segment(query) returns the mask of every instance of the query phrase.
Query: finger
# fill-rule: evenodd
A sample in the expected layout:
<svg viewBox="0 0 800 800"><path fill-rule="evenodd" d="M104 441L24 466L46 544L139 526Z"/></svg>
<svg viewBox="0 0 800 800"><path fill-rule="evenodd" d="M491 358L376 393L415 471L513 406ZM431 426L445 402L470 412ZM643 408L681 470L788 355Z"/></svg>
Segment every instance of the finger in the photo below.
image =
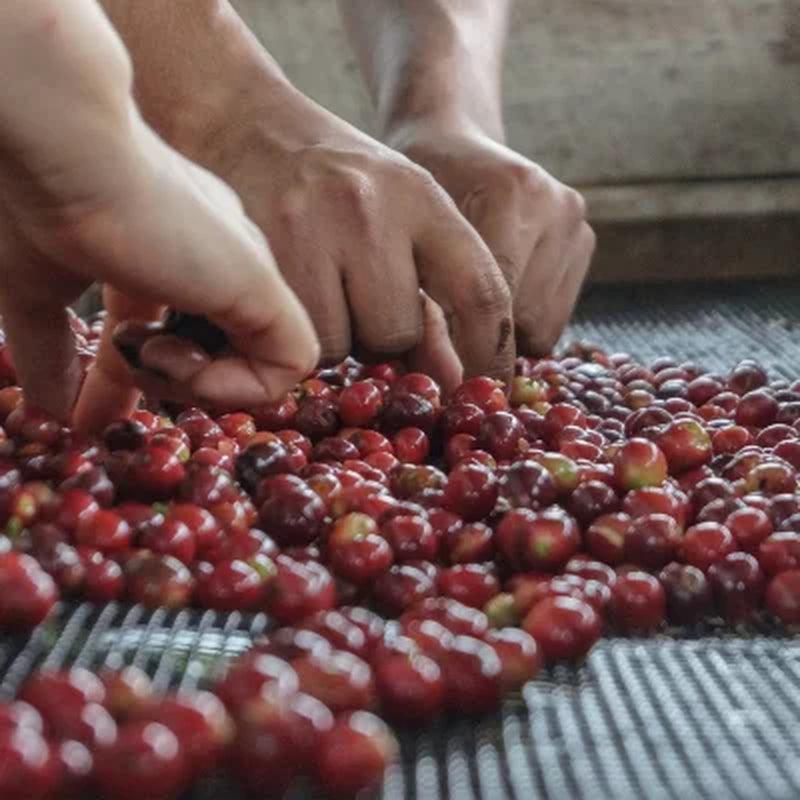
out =
<svg viewBox="0 0 800 800"><path fill-rule="evenodd" d="M125 295L109 287L105 287L103 294L107 315L101 335L96 361L88 373L76 405L73 417L75 426L80 430L92 432L102 430L108 423L130 415L136 407L141 395L129 366L113 343L113 334L118 325L130 319L145 320L157 320L162 316L164 309L162 305L143 299Z"/></svg>
<svg viewBox="0 0 800 800"><path fill-rule="evenodd" d="M410 368L414 371L429 374L439 383L445 395L452 393L463 381L463 367L448 334L446 319L441 307L420 290L424 330L422 341L412 350L408 360Z"/></svg>
<svg viewBox="0 0 800 800"><path fill-rule="evenodd" d="M459 216L448 214L439 224L429 225L417 239L416 258L422 288L444 311L451 337L468 376L487 374L511 380L515 352L510 291L489 250L469 224Z"/></svg>
<svg viewBox="0 0 800 800"><path fill-rule="evenodd" d="M354 337L363 348L378 356L396 356L406 354L422 340L423 322L416 268L410 244L399 242L395 244L387 243L382 250L365 245L344 267L346 291L353 320Z"/></svg>
<svg viewBox="0 0 800 800"><path fill-rule="evenodd" d="M13 354L17 375L25 394L26 402L42 409L63 421L67 422L84 378L78 357L67 310L63 306L49 303L27 304L16 296L14 303L4 303L2 311L6 335Z"/></svg>
<svg viewBox="0 0 800 800"><path fill-rule="evenodd" d="M595 244L595 235L587 223L581 223L577 234L571 237L565 250L563 241L548 239L535 251L515 300L515 316L520 352L529 355L545 355L551 352L570 317L589 267ZM558 276L554 279L548 275L554 264L559 271Z"/></svg>
<svg viewBox="0 0 800 800"><path fill-rule="evenodd" d="M290 287L294 291L312 322L320 347L320 364L327 365L339 363L352 351L352 339L349 311L340 273L332 261L319 257L306 261L302 255L294 253L284 255L277 253L279 263L293 267L286 277ZM304 264L308 265L307 269L301 269Z"/></svg>

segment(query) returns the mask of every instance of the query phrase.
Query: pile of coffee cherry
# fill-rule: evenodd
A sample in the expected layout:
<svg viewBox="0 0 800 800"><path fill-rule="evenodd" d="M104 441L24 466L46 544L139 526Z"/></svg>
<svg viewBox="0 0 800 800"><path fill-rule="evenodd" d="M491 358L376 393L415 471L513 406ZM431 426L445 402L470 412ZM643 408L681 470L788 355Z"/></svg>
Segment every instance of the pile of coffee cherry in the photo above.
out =
<svg viewBox="0 0 800 800"><path fill-rule="evenodd" d="M560 358L519 359L510 386L488 377L470 378L446 399L433 379L394 362L365 365L352 359L319 371L271 405L239 413L148 404L93 438L76 434L23 402L9 351L0 343L0 631L23 631L44 621L60 597L178 609L189 606L227 611L266 612L276 625L207 690L155 696L145 675L134 668L94 675L82 669L34 674L16 699L0 706L0 798L76 797L89 788L106 797L166 800L219 766L254 794L280 794L300 778L316 781L328 795L350 797L379 781L398 748L385 722L419 727L439 713L488 713L550 663L583 659L604 633L646 635L671 625L742 624L773 618L788 626L800 624L800 384L771 379L758 363L743 360L723 375L665 357L643 365L629 355L576 344ZM102 322L73 319L86 364L91 362Z"/></svg>

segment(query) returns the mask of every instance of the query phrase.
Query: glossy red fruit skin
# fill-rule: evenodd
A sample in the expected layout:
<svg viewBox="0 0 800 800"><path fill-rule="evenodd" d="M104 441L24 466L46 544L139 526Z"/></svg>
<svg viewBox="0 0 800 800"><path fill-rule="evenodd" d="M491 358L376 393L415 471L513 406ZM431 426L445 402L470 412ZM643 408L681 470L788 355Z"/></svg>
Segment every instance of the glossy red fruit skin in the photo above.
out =
<svg viewBox="0 0 800 800"><path fill-rule="evenodd" d="M236 737L228 755L227 763L232 774L250 792L260 796L268 786L271 794L282 795L296 777L312 768L315 756L318 751L322 734L333 726L334 718L330 711L315 698L299 692L284 694L268 691L251 700L241 711L237 720Z"/></svg>
<svg viewBox="0 0 800 800"><path fill-rule="evenodd" d="M756 389L745 394L741 399L737 407L735 418L737 424L747 427L753 427L764 428L774 422L779 410L778 403L770 393L762 389Z"/></svg>
<svg viewBox="0 0 800 800"><path fill-rule="evenodd" d="M657 445L646 439L633 438L626 442L619 450L614 459L614 473L617 486L624 491L659 485L667 478L667 462L664 454Z"/></svg>
<svg viewBox="0 0 800 800"><path fill-rule="evenodd" d="M322 734L317 756L316 775L323 790L330 796L351 798L378 784L385 770L397 755L398 746L391 732L379 718L367 712L357 711L340 717L331 729Z"/></svg>
<svg viewBox="0 0 800 800"><path fill-rule="evenodd" d="M408 627L414 620L434 620L453 634L470 636L477 638L483 638L489 630L489 623L485 613L454 599L439 596L425 599L408 609L400 619L401 626Z"/></svg>
<svg viewBox="0 0 800 800"><path fill-rule="evenodd" d="M94 780L103 796L112 797L118 800L140 800L144 796L150 800L167 800L175 796L188 784L190 773L189 765L177 737L166 727L157 723L145 721L134 721L123 726L115 743L100 749L96 752Z"/></svg>
<svg viewBox="0 0 800 800"><path fill-rule="evenodd" d="M287 661L272 655L255 651L246 653L231 663L222 679L215 684L213 691L225 705L230 713L236 716L245 704L268 687L283 694L289 694L297 691L299 687L298 677L293 667Z"/></svg>
<svg viewBox="0 0 800 800"><path fill-rule="evenodd" d="M127 487L132 494L143 499L157 500L170 498L185 477L185 469L179 458L173 453L166 449L154 446L136 452L128 468Z"/></svg>
<svg viewBox="0 0 800 800"><path fill-rule="evenodd" d="M12 551L0 554L0 630L23 630L36 626L46 618L58 599L58 590L54 581L31 556Z"/></svg>
<svg viewBox="0 0 800 800"><path fill-rule="evenodd" d="M160 698L148 709L142 709L143 718L164 725L176 735L187 760L194 777L207 774L218 764L225 748L232 740L234 733L233 722L221 700L210 692L194 690Z"/></svg>
<svg viewBox="0 0 800 800"><path fill-rule="evenodd" d="M767 575L772 576L784 571L800 569L800 533L793 531L779 531L772 534L761 542L758 549L758 561L761 567Z"/></svg>
<svg viewBox="0 0 800 800"><path fill-rule="evenodd" d="M482 714L495 709L499 704L502 694L502 662L493 647L482 640L469 636L456 636L449 643L446 657L439 661L445 685L445 703L448 709L466 714Z"/></svg>
<svg viewBox="0 0 800 800"><path fill-rule="evenodd" d="M450 564L475 563L490 561L494 553L493 532L489 526L483 523L476 522L464 525L459 528L448 533L443 539L443 547Z"/></svg>
<svg viewBox="0 0 800 800"><path fill-rule="evenodd" d="M675 419L667 425L663 431L657 436L656 442L666 458L670 473L678 474L705 464L711 459L713 452L711 438L701 423L691 419Z"/></svg>
<svg viewBox="0 0 800 800"><path fill-rule="evenodd" d="M392 550L386 539L379 535L377 523L367 515L354 512L340 517L332 526L327 543L328 558L333 570L338 576L356 584L365 584L388 570L394 560Z"/></svg>
<svg viewBox="0 0 800 800"><path fill-rule="evenodd" d="M681 560L698 568L705 573L712 564L736 550L736 543L732 534L724 525L714 522L703 522L688 528L679 546L679 555Z"/></svg>
<svg viewBox="0 0 800 800"><path fill-rule="evenodd" d="M800 625L800 570L795 569L779 573L770 580L765 595L765 604L768 610L785 625Z"/></svg>
<svg viewBox="0 0 800 800"><path fill-rule="evenodd" d="M587 551L595 558L604 563L612 565L622 563L625 558L625 540L632 521L628 514L618 512L611 514L603 515L594 520L586 531L585 540Z"/></svg>
<svg viewBox="0 0 800 800"><path fill-rule="evenodd" d="M680 529L673 517L662 514L650 514L633 520L625 538L625 560L649 569L660 569L673 559L681 543Z"/></svg>
<svg viewBox="0 0 800 800"><path fill-rule="evenodd" d="M665 567L659 574L659 579L664 589L666 598L667 618L671 623L679 625L691 625L699 622L713 612L713 595L705 574L695 566L673 562Z"/></svg>
<svg viewBox="0 0 800 800"><path fill-rule="evenodd" d="M350 710L374 708L377 701L376 691L371 669L368 663L349 652L335 650L324 656L311 654L295 659L292 665L298 677L300 690L318 699L335 713Z"/></svg>
<svg viewBox="0 0 800 800"><path fill-rule="evenodd" d="M419 601L434 595L435 591L435 582L425 571L412 564L395 564L387 572L378 577L372 586L372 596L380 611L390 617L398 616Z"/></svg>
<svg viewBox="0 0 800 800"><path fill-rule="evenodd" d="M501 685L504 693L515 691L537 676L543 666L544 658L541 649L534 638L522 630L512 627L490 630L484 640L493 647L501 662Z"/></svg>
<svg viewBox="0 0 800 800"><path fill-rule="evenodd" d="M488 377L477 377L466 380L455 392L452 399L454 403L469 403L476 406L486 413L505 410L508 406L508 401L501 382Z"/></svg>
<svg viewBox="0 0 800 800"><path fill-rule="evenodd" d="M564 570L565 574L574 574L586 580L595 580L610 587L616 580L616 572L607 564L603 562L594 560L584 555L580 554L575 556L565 565Z"/></svg>
<svg viewBox="0 0 800 800"><path fill-rule="evenodd" d="M469 464L454 469L450 474L445 485L443 503L444 508L458 514L466 521L478 521L487 516L493 509L499 492L499 488L494 474L484 467L474 464Z"/></svg>
<svg viewBox="0 0 800 800"><path fill-rule="evenodd" d="M520 544L523 562L527 569L556 572L577 552L581 543L580 530L574 519L563 512L548 510L531 515L528 520L528 525L523 528Z"/></svg>
<svg viewBox="0 0 800 800"><path fill-rule="evenodd" d="M148 526L140 538L140 545L154 552L169 555L189 565L194 561L197 549L196 539L189 527L179 520L170 517L157 524Z"/></svg>
<svg viewBox="0 0 800 800"><path fill-rule="evenodd" d="M332 649L348 651L362 659L368 659L372 644L363 629L352 622L344 615L334 610L330 610L317 613L303 621L301 630L312 632L324 638L330 645Z"/></svg>
<svg viewBox="0 0 800 800"><path fill-rule="evenodd" d="M443 569L439 572L438 581L438 589L441 595L454 599L466 605L480 609L493 597L499 593L500 585L492 567L481 564L461 564Z"/></svg>
<svg viewBox="0 0 800 800"><path fill-rule="evenodd" d="M41 734L34 729L0 729L0 796L5 800L49 800L58 788L59 776L57 761L51 748Z"/></svg>
<svg viewBox="0 0 800 800"><path fill-rule="evenodd" d="M265 610L282 624L293 624L318 611L333 608L336 603L336 589L332 576L324 566L313 562L302 563L281 554L275 560L277 569L275 577L269 582Z"/></svg>
<svg viewBox="0 0 800 800"><path fill-rule="evenodd" d="M438 715L444 707L445 687L441 670L435 661L421 652L413 641L404 637L398 637L406 646L381 646L372 661L373 674L382 714L395 723L417 725Z"/></svg>
<svg viewBox="0 0 800 800"><path fill-rule="evenodd" d="M721 616L729 623L737 623L746 621L754 615L760 606L765 586L764 574L755 557L747 553L735 552L709 566L708 579L712 589L717 608Z"/></svg>
<svg viewBox="0 0 800 800"><path fill-rule="evenodd" d="M188 605L193 589L194 582L191 573L183 563L172 557L152 554L142 550L125 563L125 576L128 593L132 600L150 608L161 606L172 608L181 608Z"/></svg>
<svg viewBox="0 0 800 800"><path fill-rule="evenodd" d="M153 701L154 695L150 680L146 673L137 667L131 665L119 670L105 670L99 674L105 690L105 705L115 718L120 721L130 718L139 714Z"/></svg>
<svg viewBox="0 0 800 800"><path fill-rule="evenodd" d="M773 533L773 527L768 515L760 509L754 508L744 508L736 511L729 515L725 524L731 532L736 540L738 548L746 552L757 553L760 544Z"/></svg>
<svg viewBox="0 0 800 800"><path fill-rule="evenodd" d="M626 632L645 633L655 630L664 622L666 613L666 597L664 589L658 579L648 573L639 571L632 571L619 576L611 591L610 615L616 626Z"/></svg>
<svg viewBox="0 0 800 800"><path fill-rule="evenodd" d="M306 486L292 488L287 488L268 497L262 505L260 511L260 522L266 532L281 546L300 546L308 544L318 537L322 530L322 526L325 515L325 505L317 494Z"/></svg>
<svg viewBox="0 0 800 800"><path fill-rule="evenodd" d="M617 511L619 507L619 499L613 489L607 484L600 481L593 480L581 483L576 488L569 499L568 508L570 512L582 526L588 526L595 519L601 515Z"/></svg>
<svg viewBox="0 0 800 800"><path fill-rule="evenodd" d="M592 606L584 601L564 596L551 596L542 600L532 608L523 621L522 628L534 638L542 649L546 661L576 660L584 657L599 639L602 631L602 620Z"/></svg>
<svg viewBox="0 0 800 800"><path fill-rule="evenodd" d="M199 606L223 611L254 610L262 607L269 578L274 574L275 568L274 563L266 556L252 563L238 559L224 560L211 564L201 562L194 570L195 580L194 599Z"/></svg>
<svg viewBox="0 0 800 800"><path fill-rule="evenodd" d="M89 493L80 489L68 489L60 492L56 505L46 515L48 520L68 532L73 533L80 525L85 523L99 511L99 506L95 498Z"/></svg>
<svg viewBox="0 0 800 800"><path fill-rule="evenodd" d="M412 560L434 560L439 553L440 539L430 522L422 516L414 515L398 515L384 521L381 526L381 535L389 542L396 560L400 562Z"/></svg>
<svg viewBox="0 0 800 800"><path fill-rule="evenodd" d="M528 459L513 462L502 475L500 481L500 496L513 508L529 508L535 510L549 506L557 500L558 490L552 477L545 467L535 461Z"/></svg>
<svg viewBox="0 0 800 800"><path fill-rule="evenodd" d="M42 717L35 707L22 700L0 703L0 735L10 731L22 728L29 729L40 734L44 734L44 722Z"/></svg>

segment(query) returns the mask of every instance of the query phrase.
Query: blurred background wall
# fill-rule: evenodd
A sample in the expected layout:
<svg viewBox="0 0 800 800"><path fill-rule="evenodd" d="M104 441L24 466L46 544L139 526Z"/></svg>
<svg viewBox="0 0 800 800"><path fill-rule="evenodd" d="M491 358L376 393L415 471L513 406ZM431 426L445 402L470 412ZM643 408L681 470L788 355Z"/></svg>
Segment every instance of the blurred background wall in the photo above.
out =
<svg viewBox="0 0 800 800"><path fill-rule="evenodd" d="M586 194L599 238L594 280L718 278L796 273L800 259L800 0L516 0L505 75L505 97L509 144ZM299 88L327 107L367 131L373 130L372 107L340 23L335 0L232 0Z"/></svg>

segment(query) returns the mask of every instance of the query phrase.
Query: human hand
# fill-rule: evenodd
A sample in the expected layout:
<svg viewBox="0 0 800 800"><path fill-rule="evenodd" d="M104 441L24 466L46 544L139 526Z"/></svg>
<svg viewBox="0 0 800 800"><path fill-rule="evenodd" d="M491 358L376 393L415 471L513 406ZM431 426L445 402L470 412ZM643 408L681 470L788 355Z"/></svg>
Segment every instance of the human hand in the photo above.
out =
<svg viewBox="0 0 800 800"><path fill-rule="evenodd" d="M140 355L139 382L174 398L198 397L214 404L255 405L277 397L316 365L318 348L309 319L280 276L265 240L244 214L234 193L221 181L170 149L141 119L131 97L132 70L125 49L94 0L78 0L65 6L52 0L10 0L0 8L0 71L11 78L0 83L0 259L4 266L0 308L26 399L65 420L73 408L79 425L98 427L132 409L137 399L131 374L112 342L113 327L125 319L158 319L166 305L207 317L225 331L235 353L214 360L187 341L163 336L149 340ZM84 383L66 309L95 279L105 282L109 318L95 367Z"/></svg>
<svg viewBox="0 0 800 800"><path fill-rule="evenodd" d="M401 126L388 141L413 160L427 169L448 192L460 210L483 238L504 274L512 293L518 347L522 353L543 356L551 351L568 321L590 264L595 242L594 233L586 221L585 203L577 192L561 183L539 166L479 131L471 131L465 128L455 131L422 123Z"/></svg>

